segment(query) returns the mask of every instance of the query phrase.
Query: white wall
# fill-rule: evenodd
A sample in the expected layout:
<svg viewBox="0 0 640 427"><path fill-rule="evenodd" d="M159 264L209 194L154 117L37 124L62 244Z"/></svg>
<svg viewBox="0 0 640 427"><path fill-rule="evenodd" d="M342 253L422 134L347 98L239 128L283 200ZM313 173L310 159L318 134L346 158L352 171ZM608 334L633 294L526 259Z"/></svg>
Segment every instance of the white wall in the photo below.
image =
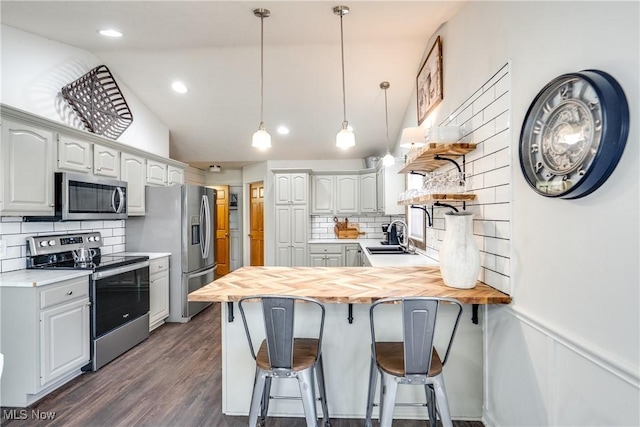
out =
<svg viewBox="0 0 640 427"><path fill-rule="evenodd" d="M485 327L485 396L484 421L488 425L640 425L640 334L639 207L640 203L638 138L639 96L639 2L539 2L470 2L434 35L425 48L425 53L439 34L443 39L444 100L433 114L433 123L440 123L451 110L462 103L493 72L511 60L511 173L512 181L511 282L513 301L509 307L489 307ZM557 75L590 68L600 69L614 75L625 91L630 106L631 130L623 157L608 181L593 194L578 200L551 199L537 195L527 185L519 168L518 152L519 134L528 106L541 88ZM409 105L406 122L415 126L415 106Z"/></svg>
<svg viewBox="0 0 640 427"><path fill-rule="evenodd" d="M87 51L37 36L2 24L1 29L1 83L0 102L73 127L84 129L82 124L63 98L59 94L62 87L74 81L97 66L105 64L100 58ZM133 122L118 139L118 142L164 157L169 157L169 130L115 74L114 76L133 115Z"/></svg>

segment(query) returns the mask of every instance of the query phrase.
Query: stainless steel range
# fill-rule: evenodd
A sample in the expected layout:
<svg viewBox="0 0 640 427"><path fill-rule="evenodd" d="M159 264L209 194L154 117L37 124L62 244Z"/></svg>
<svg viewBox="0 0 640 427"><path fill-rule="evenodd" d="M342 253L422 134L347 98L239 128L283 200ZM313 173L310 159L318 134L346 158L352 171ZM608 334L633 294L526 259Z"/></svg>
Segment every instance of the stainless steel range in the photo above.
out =
<svg viewBox="0 0 640 427"><path fill-rule="evenodd" d="M29 237L27 267L33 269L74 269L91 270L90 281L91 321L91 362L83 370L95 371L142 341L149 337L149 262L146 256L101 255L102 238L99 232L73 234Z"/></svg>

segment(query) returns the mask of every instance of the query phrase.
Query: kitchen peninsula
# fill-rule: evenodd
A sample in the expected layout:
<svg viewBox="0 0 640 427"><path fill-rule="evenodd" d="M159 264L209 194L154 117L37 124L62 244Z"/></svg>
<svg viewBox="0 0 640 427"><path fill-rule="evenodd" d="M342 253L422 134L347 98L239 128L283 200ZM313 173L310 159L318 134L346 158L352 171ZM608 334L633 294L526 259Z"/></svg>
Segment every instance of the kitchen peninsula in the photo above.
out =
<svg viewBox="0 0 640 427"><path fill-rule="evenodd" d="M480 282L474 289L454 289L444 285L438 266L422 267L243 267L190 294L189 301L234 302L245 296L259 294L283 294L312 297L325 303L326 313L323 347L329 410L331 418L364 417L370 352L369 307L373 301L390 296L436 296L456 298L464 304L509 304L510 297ZM223 412L228 415L247 415L254 375L254 363L250 355L242 323L239 318L231 320L228 304L222 304L222 340ZM454 344L445 375L453 417L471 417L482 401L482 354L467 354ZM385 318L379 328L381 336L398 339L399 314L398 307L386 307ZM270 412L273 416L303 416L300 402L278 400L271 403ZM467 333L471 329L482 327L471 323L471 306L467 305L455 340L476 339L478 333ZM414 387L399 388L398 401L422 401L424 394ZM275 382L273 394L293 396L298 395L297 384L293 382ZM395 416L406 418L424 418L426 414L423 408L397 407ZM297 309L296 331L316 327L305 322L306 308L303 303ZM249 324L261 325L258 304L245 305ZM439 327L447 328L453 323L454 311L443 305ZM353 302L353 323L347 322L347 306ZM479 396L469 396L469 381L473 386ZM258 344L262 337L259 333L254 339ZM436 335L436 348L440 344Z"/></svg>

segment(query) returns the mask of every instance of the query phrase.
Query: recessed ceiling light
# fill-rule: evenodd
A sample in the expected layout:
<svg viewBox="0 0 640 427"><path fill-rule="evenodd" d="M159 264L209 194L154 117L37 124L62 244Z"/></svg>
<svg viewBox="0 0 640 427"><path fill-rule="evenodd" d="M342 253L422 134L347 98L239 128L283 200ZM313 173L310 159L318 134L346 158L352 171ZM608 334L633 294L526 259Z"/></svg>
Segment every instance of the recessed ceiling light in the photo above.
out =
<svg viewBox="0 0 640 427"><path fill-rule="evenodd" d="M114 37L112 38L122 37L123 33L114 29L103 29L98 31L99 34L106 37Z"/></svg>
<svg viewBox="0 0 640 427"><path fill-rule="evenodd" d="M179 81L176 81L172 83L172 89L177 92L183 94L188 92L188 89L185 84Z"/></svg>
<svg viewBox="0 0 640 427"><path fill-rule="evenodd" d="M277 132L282 135L285 135L290 133L289 128L288 128L285 126L280 126L277 128Z"/></svg>

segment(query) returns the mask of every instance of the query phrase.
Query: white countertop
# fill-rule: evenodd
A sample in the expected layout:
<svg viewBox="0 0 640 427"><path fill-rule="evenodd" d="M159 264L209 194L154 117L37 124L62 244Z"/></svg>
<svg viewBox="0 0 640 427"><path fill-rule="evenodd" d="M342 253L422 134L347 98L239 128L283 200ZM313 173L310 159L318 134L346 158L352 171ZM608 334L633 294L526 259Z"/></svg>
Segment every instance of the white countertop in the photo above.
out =
<svg viewBox="0 0 640 427"><path fill-rule="evenodd" d="M0 274L0 287L35 287L48 285L59 282L84 276L88 277L93 272L89 270L48 270L24 269Z"/></svg>
<svg viewBox="0 0 640 427"><path fill-rule="evenodd" d="M428 266L437 266L439 262L420 253L412 254L394 254L384 255L380 254L372 255L366 250L366 247L385 247L381 243L381 239L313 239L308 242L310 244L351 244L355 243L360 244L363 254L373 267L405 267Z"/></svg>

